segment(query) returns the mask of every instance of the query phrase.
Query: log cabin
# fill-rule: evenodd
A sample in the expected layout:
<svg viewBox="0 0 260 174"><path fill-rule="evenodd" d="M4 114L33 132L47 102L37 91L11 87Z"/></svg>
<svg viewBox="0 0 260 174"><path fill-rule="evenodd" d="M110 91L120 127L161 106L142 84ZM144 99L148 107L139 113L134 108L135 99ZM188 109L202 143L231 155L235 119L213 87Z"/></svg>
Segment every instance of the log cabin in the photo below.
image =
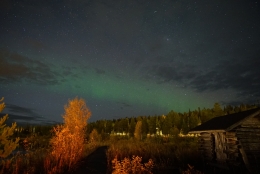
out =
<svg viewBox="0 0 260 174"><path fill-rule="evenodd" d="M194 128L189 131L190 134L198 134L198 142L199 150L205 162L214 166L220 167L228 169L231 167L244 165L250 173L260 173L260 108L257 108L249 110L232 114L216 117Z"/></svg>

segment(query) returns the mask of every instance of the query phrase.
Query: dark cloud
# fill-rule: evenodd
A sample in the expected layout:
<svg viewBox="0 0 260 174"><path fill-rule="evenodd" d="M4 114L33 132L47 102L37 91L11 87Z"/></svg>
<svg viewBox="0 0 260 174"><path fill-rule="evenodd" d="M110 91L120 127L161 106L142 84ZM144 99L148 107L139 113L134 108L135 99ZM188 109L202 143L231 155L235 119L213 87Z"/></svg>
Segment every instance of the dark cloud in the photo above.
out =
<svg viewBox="0 0 260 174"><path fill-rule="evenodd" d="M35 119L34 117L26 116L20 116L13 114L8 114L8 120L7 118L6 123L8 126L13 125L11 124L15 122L19 125L20 120L22 122L27 122L28 125L30 121L34 121ZM0 117L2 117L6 115L7 114L1 113L0 112Z"/></svg>
<svg viewBox="0 0 260 174"><path fill-rule="evenodd" d="M8 117L7 124L10 125L14 122L17 122L18 125L35 124L39 124L44 125L49 124L53 124L57 123L51 120L48 120L45 118L36 113L37 112L33 109L12 104L6 104L6 111L8 115ZM4 113L0 113L0 116L4 116L5 115Z"/></svg>
<svg viewBox="0 0 260 174"><path fill-rule="evenodd" d="M58 74L51 69L48 65L43 63L43 62L37 60L33 60L21 55L16 53L12 53L7 50L0 50L0 79L1 83L23 82L24 81L29 82L33 82L37 84L46 85L50 85L57 84L59 83L57 79Z"/></svg>
<svg viewBox="0 0 260 174"><path fill-rule="evenodd" d="M46 48L46 45L40 41L36 40L32 38L27 38L29 39L26 39L25 43L32 47L34 50L39 51L40 51ZM26 30L24 27L23 30Z"/></svg>
<svg viewBox="0 0 260 174"><path fill-rule="evenodd" d="M120 103L125 107L131 107L133 106L124 102Z"/></svg>
<svg viewBox="0 0 260 174"><path fill-rule="evenodd" d="M153 66L149 71L150 76L152 76L158 78L158 83L175 82L184 83L188 80L195 78L198 72L198 70L192 65L184 65L180 63L177 64L173 65L171 65ZM151 77L150 77L148 78L153 78Z"/></svg>
<svg viewBox="0 0 260 174"><path fill-rule="evenodd" d="M51 125L59 123L51 120L48 120L44 118L40 117L26 116L19 115L13 114L8 114L8 118L5 123L6 123L8 127L9 126L16 122L18 126L22 126L30 124L31 125L37 124L42 125ZM7 114L0 113L0 117L2 117Z"/></svg>
<svg viewBox="0 0 260 174"><path fill-rule="evenodd" d="M253 55L255 56L249 54L242 59L238 57L224 61L222 61L217 65L210 71L204 74L196 75L198 76L190 81L189 85L198 91L202 92L207 90L212 91L220 89L233 89L237 91L240 96L247 96L260 97L260 90L259 92L260 84L260 70L258 67L260 60L258 55ZM244 55L239 55L242 56Z"/></svg>
<svg viewBox="0 0 260 174"><path fill-rule="evenodd" d="M163 43L161 39L157 39L157 40L149 44L150 50L153 54L154 53L161 50L163 47Z"/></svg>
<svg viewBox="0 0 260 174"><path fill-rule="evenodd" d="M18 106L13 104L6 104L6 110L7 108L9 112L14 113L18 113L24 115L35 115L35 114L34 110L29 108L23 107Z"/></svg>
<svg viewBox="0 0 260 174"><path fill-rule="evenodd" d="M78 74L77 74L74 72L77 68L76 67L62 66L62 76L65 78L69 76L76 78L78 78Z"/></svg>
<svg viewBox="0 0 260 174"><path fill-rule="evenodd" d="M3 12L8 12L11 8L12 5L10 1L8 0L1 0L0 3L0 8L1 10L0 11Z"/></svg>
<svg viewBox="0 0 260 174"><path fill-rule="evenodd" d="M147 67L147 77L150 79L157 79L157 83L161 84L166 83L179 83L185 86L193 88L196 91L201 92L208 91L213 92L218 90L222 90L230 89L236 92L238 97L250 100L250 97L256 98L260 98L260 75L260 70L258 66L260 63L259 54L260 56L260 44L255 43L248 47L244 48L240 45L235 48L230 50L226 49L220 50L216 53L214 60L210 59L211 63L205 61L205 66L203 66L205 60L202 62L194 64L188 63L187 62L183 63L176 61L171 61L161 56L156 58L153 63L157 63L157 65L153 65L151 67ZM160 62L160 59L165 60L165 62ZM162 65L158 65L159 61ZM228 59L224 59L227 57L228 55Z"/></svg>
<svg viewBox="0 0 260 174"><path fill-rule="evenodd" d="M105 71L101 69L97 68L95 68L96 73L100 75L103 74L105 74Z"/></svg>
<svg viewBox="0 0 260 174"><path fill-rule="evenodd" d="M120 105L120 109L123 109L127 107L131 107L133 106L129 104L124 102L116 102Z"/></svg>

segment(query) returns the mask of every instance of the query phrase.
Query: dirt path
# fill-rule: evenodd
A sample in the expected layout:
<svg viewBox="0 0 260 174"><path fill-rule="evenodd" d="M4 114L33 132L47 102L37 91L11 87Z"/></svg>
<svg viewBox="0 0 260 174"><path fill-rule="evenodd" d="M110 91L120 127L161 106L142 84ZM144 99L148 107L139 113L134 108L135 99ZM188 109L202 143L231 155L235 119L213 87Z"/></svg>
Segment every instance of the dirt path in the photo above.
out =
<svg viewBox="0 0 260 174"><path fill-rule="evenodd" d="M106 146L102 146L97 149L92 153L81 161L78 167L75 171L72 172L72 174L106 174L107 170L107 162L106 151L108 147Z"/></svg>

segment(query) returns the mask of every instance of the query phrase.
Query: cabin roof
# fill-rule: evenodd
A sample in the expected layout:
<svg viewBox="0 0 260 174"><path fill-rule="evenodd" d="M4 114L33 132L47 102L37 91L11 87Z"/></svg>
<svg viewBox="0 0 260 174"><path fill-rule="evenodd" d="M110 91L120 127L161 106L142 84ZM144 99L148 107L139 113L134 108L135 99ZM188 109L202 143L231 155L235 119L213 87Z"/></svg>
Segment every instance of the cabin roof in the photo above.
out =
<svg viewBox="0 0 260 174"><path fill-rule="evenodd" d="M189 133L195 133L207 131L222 131L222 132L230 130L230 128L234 128L234 126L240 123L245 119L256 114L260 113L260 108L256 108L254 109L253 109L245 111L227 115L216 117L194 128L189 131Z"/></svg>

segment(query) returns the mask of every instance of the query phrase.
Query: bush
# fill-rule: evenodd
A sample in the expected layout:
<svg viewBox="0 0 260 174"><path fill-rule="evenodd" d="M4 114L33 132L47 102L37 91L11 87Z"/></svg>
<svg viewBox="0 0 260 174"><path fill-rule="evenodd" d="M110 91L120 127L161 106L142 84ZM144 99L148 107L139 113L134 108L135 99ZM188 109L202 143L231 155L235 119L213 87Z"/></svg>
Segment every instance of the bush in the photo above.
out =
<svg viewBox="0 0 260 174"><path fill-rule="evenodd" d="M142 164L142 157L136 156L132 156L132 160L128 158L124 158L124 160L120 161L117 160L117 157L114 158L112 162L114 171L113 169L113 171L112 174L133 174L137 173L142 174L152 174L152 169L154 165L154 163L152 159L148 159L150 160L146 163Z"/></svg>
<svg viewBox="0 0 260 174"><path fill-rule="evenodd" d="M89 142L93 144L97 144L95 143L100 142L101 138L101 137L98 133L96 129L93 129L91 133L89 135Z"/></svg>

